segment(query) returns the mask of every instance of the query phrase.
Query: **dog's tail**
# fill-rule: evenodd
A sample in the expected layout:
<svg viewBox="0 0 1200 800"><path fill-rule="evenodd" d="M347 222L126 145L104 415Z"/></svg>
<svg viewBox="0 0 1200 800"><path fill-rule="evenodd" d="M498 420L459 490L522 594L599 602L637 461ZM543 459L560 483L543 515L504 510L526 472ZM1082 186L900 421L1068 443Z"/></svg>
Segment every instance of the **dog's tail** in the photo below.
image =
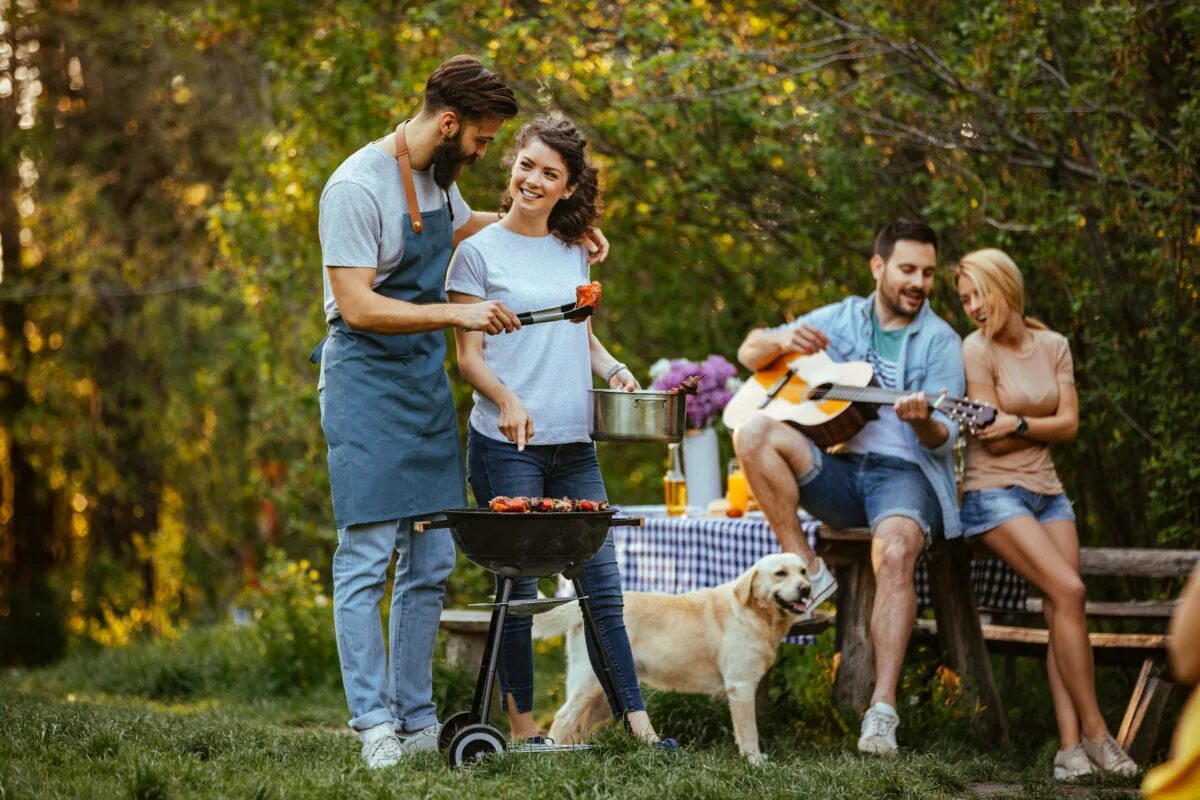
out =
<svg viewBox="0 0 1200 800"><path fill-rule="evenodd" d="M574 627L582 626L582 618L577 602L570 602L561 605L547 612L535 615L533 622L533 638L542 639L565 635Z"/></svg>

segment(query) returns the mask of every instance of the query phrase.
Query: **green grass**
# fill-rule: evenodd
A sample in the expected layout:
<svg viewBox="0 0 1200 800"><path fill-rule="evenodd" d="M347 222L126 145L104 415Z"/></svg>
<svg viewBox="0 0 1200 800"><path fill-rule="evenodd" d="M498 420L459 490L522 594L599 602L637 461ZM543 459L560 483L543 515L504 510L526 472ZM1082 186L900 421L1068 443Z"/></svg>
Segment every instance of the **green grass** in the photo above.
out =
<svg viewBox="0 0 1200 800"><path fill-rule="evenodd" d="M726 706L707 698L650 692L648 706L658 728L685 744L687 756L671 756L641 745L614 725L599 732L593 751L535 757L511 755L455 772L437 755L415 757L392 769L374 772L360 764L358 742L348 732L336 667L296 664L296 652L266 646L256 629L220 626L190 631L178 642L141 644L122 650L80 654L46 670L6 673L0 683L0 798L365 797L412 798L654 798L970 798L973 783L1010 784L1012 797L1044 798L1061 796L1048 775L1052 745L1022 738L1013 749L997 751L971 738L969 720L931 684L919 653L904 678L908 707L901 732L902 754L894 759L865 758L854 752L857 721L828 707L828 639L813 649L786 648L770 685L770 708L759 721L769 764L753 768L736 754ZM563 696L561 645L537 644L538 717L547 723ZM435 695L443 714L468 706L474 677L437 667ZM1129 780L1091 783L1093 796L1128 796ZM299 685L288 685L279 676L300 676Z"/></svg>

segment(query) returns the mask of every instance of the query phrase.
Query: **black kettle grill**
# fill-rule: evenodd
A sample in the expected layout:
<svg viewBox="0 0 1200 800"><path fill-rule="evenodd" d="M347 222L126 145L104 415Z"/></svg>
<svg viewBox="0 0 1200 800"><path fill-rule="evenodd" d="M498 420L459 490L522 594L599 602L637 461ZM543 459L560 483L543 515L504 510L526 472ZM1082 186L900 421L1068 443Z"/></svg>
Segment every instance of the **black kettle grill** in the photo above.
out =
<svg viewBox="0 0 1200 800"><path fill-rule="evenodd" d="M499 575L501 580L492 612L485 649L477 679L471 710L454 714L444 722L439 736L439 748L445 752L449 765L456 767L507 750L506 737L488 722L504 623L508 614L537 614L569 600L548 600L510 601L514 580L521 577L543 577L561 574L571 580L582 610L585 630L601 660L602 672L598 677L611 705L624 717L626 710L616 683L609 657L601 642L588 599L578 579L584 566L603 546L611 526L642 526L642 518L617 518L615 509L579 512L496 512L479 508L446 510L433 519L415 523L414 528L420 532L435 528L449 528L457 547L469 561Z"/></svg>

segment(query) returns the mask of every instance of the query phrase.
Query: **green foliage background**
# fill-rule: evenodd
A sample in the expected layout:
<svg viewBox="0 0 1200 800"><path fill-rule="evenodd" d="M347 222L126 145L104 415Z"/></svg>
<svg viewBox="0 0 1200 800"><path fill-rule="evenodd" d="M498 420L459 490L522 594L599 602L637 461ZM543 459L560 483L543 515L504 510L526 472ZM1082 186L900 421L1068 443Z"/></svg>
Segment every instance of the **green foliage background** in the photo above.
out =
<svg viewBox="0 0 1200 800"><path fill-rule="evenodd" d="M1083 417L1079 439L1055 453L1088 543L1196 547L1200 540L1200 425L1191 405L1200 381L1197 277L1200 11L1191 3L859 2L499 2L488 4L172 0L136 3L0 0L0 476L0 660L20 663L53 659L71 641L122 644L141 631L172 633L188 622L223 615L273 545L326 569L334 538L310 350L322 335L316 206L323 183L342 158L416 111L424 79L449 54L478 53L513 84L527 117L541 110L562 110L586 128L602 170L612 255L594 274L610 289L596 330L640 375L659 357L731 356L747 330L872 287L866 264L874 228L899 214L925 216L942 232L944 261L980 246L1005 247L1026 271L1030 312L1070 338ZM610 495L628 503L658 500L663 453L656 448L600 447ZM460 181L474 208L493 208L503 185L510 125L487 158ZM967 332L947 279L932 299L938 312ZM464 572L454 591L477 596L487 581ZM464 418L470 395L459 381L455 390Z"/></svg>

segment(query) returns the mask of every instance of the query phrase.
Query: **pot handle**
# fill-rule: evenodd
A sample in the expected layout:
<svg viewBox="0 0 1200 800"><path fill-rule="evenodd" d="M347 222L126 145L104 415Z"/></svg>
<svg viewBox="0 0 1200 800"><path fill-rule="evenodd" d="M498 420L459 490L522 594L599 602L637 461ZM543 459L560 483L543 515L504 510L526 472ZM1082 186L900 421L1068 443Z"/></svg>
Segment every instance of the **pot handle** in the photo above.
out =
<svg viewBox="0 0 1200 800"><path fill-rule="evenodd" d="M447 518L443 517L434 519L417 521L413 523L413 528L415 532L422 533L426 532L431 529L445 528L449 528L453 527L453 523Z"/></svg>
<svg viewBox="0 0 1200 800"><path fill-rule="evenodd" d="M619 526L642 527L644 524L644 518L638 517L619 518L615 517L610 520L610 525L614 527Z"/></svg>

